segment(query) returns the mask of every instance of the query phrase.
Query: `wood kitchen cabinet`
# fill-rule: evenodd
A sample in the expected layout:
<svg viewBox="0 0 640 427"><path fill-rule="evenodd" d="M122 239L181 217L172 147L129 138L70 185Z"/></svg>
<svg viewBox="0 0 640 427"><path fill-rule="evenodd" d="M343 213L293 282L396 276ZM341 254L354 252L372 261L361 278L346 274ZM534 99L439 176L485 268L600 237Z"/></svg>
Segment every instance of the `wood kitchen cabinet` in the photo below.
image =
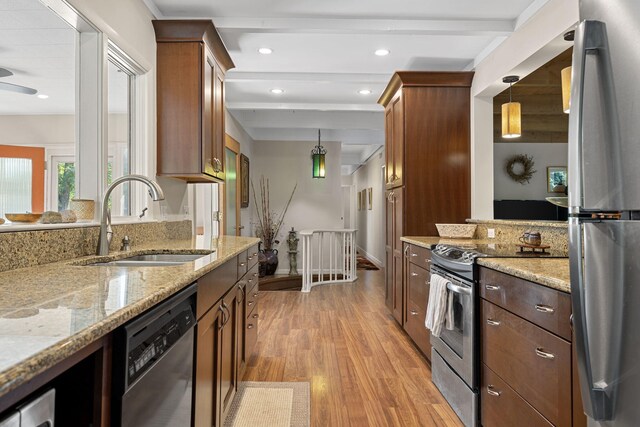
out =
<svg viewBox="0 0 640 427"><path fill-rule="evenodd" d="M208 20L153 20L157 44L157 174L181 179L192 182L224 181L225 136L224 75L234 65L212 22Z"/></svg>
<svg viewBox="0 0 640 427"><path fill-rule="evenodd" d="M405 256L405 270L406 276L404 280L405 312L404 330L410 336L414 343L427 359L431 360L431 352L430 333L425 326L425 319L430 287L430 274L431 252L429 249L405 243L405 248L403 252Z"/></svg>
<svg viewBox="0 0 640 427"><path fill-rule="evenodd" d="M195 379L194 390L194 427L222 426L227 415L244 371L244 366L255 345L257 327L253 330L247 326L257 302L257 247L230 260L210 273L198 280L198 288L196 309L198 320L197 326ZM252 265L247 272L247 264Z"/></svg>
<svg viewBox="0 0 640 427"><path fill-rule="evenodd" d="M403 325L406 311L403 281L404 275L401 236L437 236L436 223L463 223L471 214L470 183L470 88L473 76L472 72L396 72L378 102L385 107L386 166L385 173L387 194L386 221L386 303L398 322Z"/></svg>
<svg viewBox="0 0 640 427"><path fill-rule="evenodd" d="M569 427L585 425L586 418L582 412L579 394L574 393L576 369L571 340L570 321L571 307L569 294L480 266L479 271L479 283L481 299L480 313L481 353L481 420L484 427L512 425Z"/></svg>

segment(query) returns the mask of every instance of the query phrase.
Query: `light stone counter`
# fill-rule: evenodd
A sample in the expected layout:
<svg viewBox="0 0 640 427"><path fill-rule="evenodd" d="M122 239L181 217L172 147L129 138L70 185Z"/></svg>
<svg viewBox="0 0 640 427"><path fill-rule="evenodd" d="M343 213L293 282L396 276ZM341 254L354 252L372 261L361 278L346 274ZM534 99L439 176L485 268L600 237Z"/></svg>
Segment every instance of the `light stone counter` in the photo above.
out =
<svg viewBox="0 0 640 427"><path fill-rule="evenodd" d="M116 252L107 259L115 259L158 251L209 254L195 261L176 266L158 267L78 266L104 257L91 256L45 265L0 272L0 396L11 391L85 347L106 335L121 325L192 283L205 274L259 242L256 238L225 236L212 242L203 245L191 240L177 240L145 244L127 253Z"/></svg>
<svg viewBox="0 0 640 427"><path fill-rule="evenodd" d="M558 290L565 292L570 293L569 258L553 258L515 257L513 258L477 258L477 264L530 281ZM445 239L438 237L430 237L408 236L400 238L404 242L412 244L430 249L434 244L445 243L460 246L471 246L478 244L496 243L492 241L473 239Z"/></svg>

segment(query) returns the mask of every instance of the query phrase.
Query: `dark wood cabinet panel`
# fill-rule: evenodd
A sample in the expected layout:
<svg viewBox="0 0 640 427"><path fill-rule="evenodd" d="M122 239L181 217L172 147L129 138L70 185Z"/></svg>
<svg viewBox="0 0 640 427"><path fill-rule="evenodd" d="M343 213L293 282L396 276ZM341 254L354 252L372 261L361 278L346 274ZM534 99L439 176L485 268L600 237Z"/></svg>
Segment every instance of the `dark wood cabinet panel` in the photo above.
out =
<svg viewBox="0 0 640 427"><path fill-rule="evenodd" d="M393 108L386 108L385 113L385 179L386 189L390 188L389 184L392 180L391 176L392 177L394 173L393 154Z"/></svg>
<svg viewBox="0 0 640 427"><path fill-rule="evenodd" d="M487 268L480 267L479 272L480 293L481 297L566 339L571 340L570 320L571 310L570 295L562 292Z"/></svg>
<svg viewBox="0 0 640 427"><path fill-rule="evenodd" d="M390 311L394 310L393 309L393 298L394 294L393 287L394 282L393 277L393 264L394 266L393 257L393 248L388 245L385 248L385 304Z"/></svg>
<svg viewBox="0 0 640 427"><path fill-rule="evenodd" d="M533 324L483 299L481 308L482 362L493 371L539 412L556 426L571 426L572 415L571 406L571 344Z"/></svg>
<svg viewBox="0 0 640 427"><path fill-rule="evenodd" d="M153 21L157 44L157 145L158 175L178 178L191 182L203 182L220 181L224 179L225 130L224 125L224 73L234 66L212 22L205 20L163 20Z"/></svg>
<svg viewBox="0 0 640 427"><path fill-rule="evenodd" d="M468 88L450 87L412 87L404 91L406 109L411 108L411 114L405 114L405 166L407 171L419 171L419 179L406 179L406 196L408 200L424 200L418 209L413 209L407 219L407 230L423 230L422 235L437 235L436 223L464 223L471 213L470 178L470 97Z"/></svg>
<svg viewBox="0 0 640 427"><path fill-rule="evenodd" d="M391 310L394 317L401 325L404 323L404 312L405 308L404 304L403 283L404 265L403 244L401 238L403 235L403 223L402 218L404 214L403 199L403 188L396 188L386 193L387 229L386 237L387 241L386 252L387 250L387 262L386 271L387 305Z"/></svg>
<svg viewBox="0 0 640 427"><path fill-rule="evenodd" d="M233 258L209 273L197 280L197 292L196 317L199 318L211 308L216 302L220 300L223 296L237 280L237 260Z"/></svg>
<svg viewBox="0 0 640 427"><path fill-rule="evenodd" d="M237 388L237 364L238 322L240 321L237 301L238 295L235 287L224 297L221 303L226 315L219 331L220 382L219 380L220 394L220 408L219 427L224 422Z"/></svg>
<svg viewBox="0 0 640 427"><path fill-rule="evenodd" d="M198 321L196 329L197 333L195 357L194 402L194 427L210 427L218 424L217 416L220 412L219 401L219 380L220 376L219 363L219 331L223 322L223 311L220 304L216 304Z"/></svg>
<svg viewBox="0 0 640 427"><path fill-rule="evenodd" d="M521 397L498 376L490 369L486 365L482 365L480 398L481 408L481 423L483 427L500 427L507 426L530 427L553 427L553 425Z"/></svg>
<svg viewBox="0 0 640 427"><path fill-rule="evenodd" d="M392 119L393 123L392 134L392 162L393 170L390 181L386 184L392 188L403 186L404 153L405 139L404 129L405 123L404 108L402 91L399 91L395 98L391 101Z"/></svg>

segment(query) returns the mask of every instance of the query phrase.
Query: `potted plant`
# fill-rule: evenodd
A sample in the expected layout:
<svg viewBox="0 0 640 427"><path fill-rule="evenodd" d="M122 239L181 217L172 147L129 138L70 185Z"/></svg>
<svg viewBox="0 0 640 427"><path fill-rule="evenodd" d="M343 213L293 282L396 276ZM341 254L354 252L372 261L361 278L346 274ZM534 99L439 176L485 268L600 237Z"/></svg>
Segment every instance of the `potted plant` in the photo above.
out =
<svg viewBox="0 0 640 427"><path fill-rule="evenodd" d="M256 236L262 240L259 256L259 276L273 275L277 269L278 263L278 252L275 247L280 241L276 239L284 220L287 211L297 187L296 183L284 208L280 214L270 209L269 180L262 176L260 180L260 203L258 203L257 197L253 182L251 184L258 221L254 224Z"/></svg>

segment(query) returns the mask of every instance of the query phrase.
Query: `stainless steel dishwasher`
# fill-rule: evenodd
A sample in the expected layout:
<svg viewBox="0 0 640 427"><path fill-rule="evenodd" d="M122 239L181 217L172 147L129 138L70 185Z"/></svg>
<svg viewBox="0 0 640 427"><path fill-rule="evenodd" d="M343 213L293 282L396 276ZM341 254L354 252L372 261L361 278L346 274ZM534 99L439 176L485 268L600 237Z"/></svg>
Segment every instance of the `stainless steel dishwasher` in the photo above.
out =
<svg viewBox="0 0 640 427"><path fill-rule="evenodd" d="M192 398L194 359L194 339L196 286L192 285L129 323L116 332L114 339L113 362L113 426L132 427L190 426L192 417Z"/></svg>

